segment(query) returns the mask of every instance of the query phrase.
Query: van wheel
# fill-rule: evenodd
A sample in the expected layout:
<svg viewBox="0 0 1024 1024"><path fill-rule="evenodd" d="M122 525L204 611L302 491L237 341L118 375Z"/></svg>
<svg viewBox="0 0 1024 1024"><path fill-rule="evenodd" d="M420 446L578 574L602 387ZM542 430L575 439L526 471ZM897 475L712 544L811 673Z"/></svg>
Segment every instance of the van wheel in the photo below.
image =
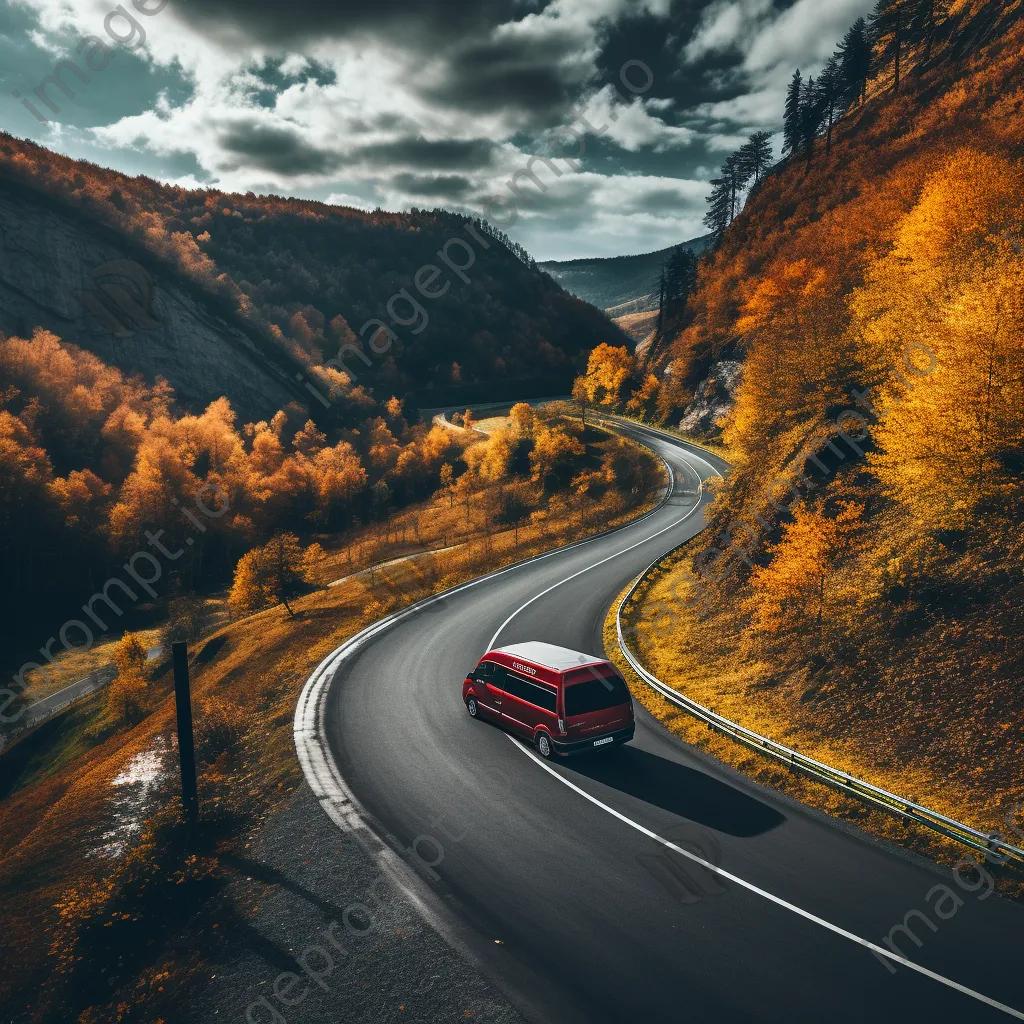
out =
<svg viewBox="0 0 1024 1024"><path fill-rule="evenodd" d="M544 731L537 734L536 745L538 751L541 756L546 759L551 757L553 752L553 745L548 735Z"/></svg>
<svg viewBox="0 0 1024 1024"><path fill-rule="evenodd" d="M470 715L474 719L478 718L479 711L477 703L474 697L470 696L467 702L467 708Z"/></svg>

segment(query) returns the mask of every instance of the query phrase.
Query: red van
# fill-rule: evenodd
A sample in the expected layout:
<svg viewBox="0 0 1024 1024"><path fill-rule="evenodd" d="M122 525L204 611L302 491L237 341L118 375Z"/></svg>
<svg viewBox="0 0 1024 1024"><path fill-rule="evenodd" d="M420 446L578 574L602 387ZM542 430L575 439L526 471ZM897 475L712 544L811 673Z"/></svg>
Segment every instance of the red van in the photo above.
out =
<svg viewBox="0 0 1024 1024"><path fill-rule="evenodd" d="M463 699L471 716L498 723L533 743L543 758L617 746L633 739L635 726L631 695L622 677L609 661L542 642L525 642L488 652L463 683Z"/></svg>

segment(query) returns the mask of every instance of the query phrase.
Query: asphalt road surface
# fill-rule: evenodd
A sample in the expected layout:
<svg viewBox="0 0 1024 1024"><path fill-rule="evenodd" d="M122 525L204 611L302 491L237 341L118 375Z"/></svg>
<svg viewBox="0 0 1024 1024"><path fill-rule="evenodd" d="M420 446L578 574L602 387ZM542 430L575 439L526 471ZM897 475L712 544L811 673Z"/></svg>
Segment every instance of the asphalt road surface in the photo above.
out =
<svg viewBox="0 0 1024 1024"><path fill-rule="evenodd" d="M426 879L427 901L461 926L460 939L487 974L530 1020L787 1022L992 1021L1024 1018L1024 980L1019 964L1024 941L1024 909L992 892L975 871L938 868L756 784L669 736L638 704L636 739L624 747L546 765L497 727L470 719L461 700L462 679L489 647L536 639L597 654L602 648L602 622L612 600L642 568L704 527L696 480L723 468L718 459L660 434L623 427L658 452L674 470L674 491L659 511L621 530L544 557L457 592L382 631L344 660L325 689L320 711L328 753L370 824ZM891 929L908 924L909 931L892 933L901 954L928 973L885 961L859 940L882 946ZM724 874L709 872L665 842L719 867Z"/></svg>

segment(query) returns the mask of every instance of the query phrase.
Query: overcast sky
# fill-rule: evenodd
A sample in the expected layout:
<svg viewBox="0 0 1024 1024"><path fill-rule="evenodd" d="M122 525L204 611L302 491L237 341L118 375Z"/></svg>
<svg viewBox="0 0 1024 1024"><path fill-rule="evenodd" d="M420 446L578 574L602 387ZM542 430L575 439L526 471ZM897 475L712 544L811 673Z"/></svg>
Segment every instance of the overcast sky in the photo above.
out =
<svg viewBox="0 0 1024 1024"><path fill-rule="evenodd" d="M114 0L0 0L1 121L5 129L73 156L192 187L287 194L368 208L448 207L508 223L508 201L516 200L516 220L507 231L539 260L649 252L701 234L708 180L726 155L754 129L779 130L786 83L796 67L814 74L850 24L872 6L870 0L258 0L133 0L118 9ZM45 93L60 110L56 114L34 95L41 83L66 58L75 61L88 83L66 68L61 76L75 94L71 100L51 84ZM535 162L546 193L521 178L518 199L506 182L535 155L552 157L557 173ZM568 163L580 144L565 128L586 133L583 159ZM43 124L21 103L24 98L50 120Z"/></svg>

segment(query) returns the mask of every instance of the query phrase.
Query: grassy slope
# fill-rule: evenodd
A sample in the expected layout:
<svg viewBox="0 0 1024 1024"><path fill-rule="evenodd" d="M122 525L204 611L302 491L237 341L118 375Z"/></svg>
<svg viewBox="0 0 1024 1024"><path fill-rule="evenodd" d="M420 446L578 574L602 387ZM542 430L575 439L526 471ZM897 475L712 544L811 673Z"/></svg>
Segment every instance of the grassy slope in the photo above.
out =
<svg viewBox="0 0 1024 1024"><path fill-rule="evenodd" d="M760 662L743 657L740 647L743 615L735 608L719 608L712 617L702 618L686 608L692 544L667 557L639 588L624 612L624 625L637 629L631 647L646 668L671 687L729 719L853 775L985 831L998 831L1020 846L1024 835L1013 836L1012 826L1024 830L1019 810L1024 794L1024 767L1018 755L1019 745L1006 736L995 736L983 759L964 758L964 747L976 746L970 707L961 707L949 697L925 705L908 695L882 709L885 719L880 721L869 700L859 699L860 706L837 708L833 701L808 698L814 691L803 677L778 680ZM627 675L637 698L677 735L739 769L810 804L942 860L956 861L964 849L926 830L904 824L811 780L790 774L771 761L713 732L669 703L633 674L621 654L613 658ZM606 623L606 649L616 651L615 602ZM926 745L925 739L938 729L943 741Z"/></svg>

